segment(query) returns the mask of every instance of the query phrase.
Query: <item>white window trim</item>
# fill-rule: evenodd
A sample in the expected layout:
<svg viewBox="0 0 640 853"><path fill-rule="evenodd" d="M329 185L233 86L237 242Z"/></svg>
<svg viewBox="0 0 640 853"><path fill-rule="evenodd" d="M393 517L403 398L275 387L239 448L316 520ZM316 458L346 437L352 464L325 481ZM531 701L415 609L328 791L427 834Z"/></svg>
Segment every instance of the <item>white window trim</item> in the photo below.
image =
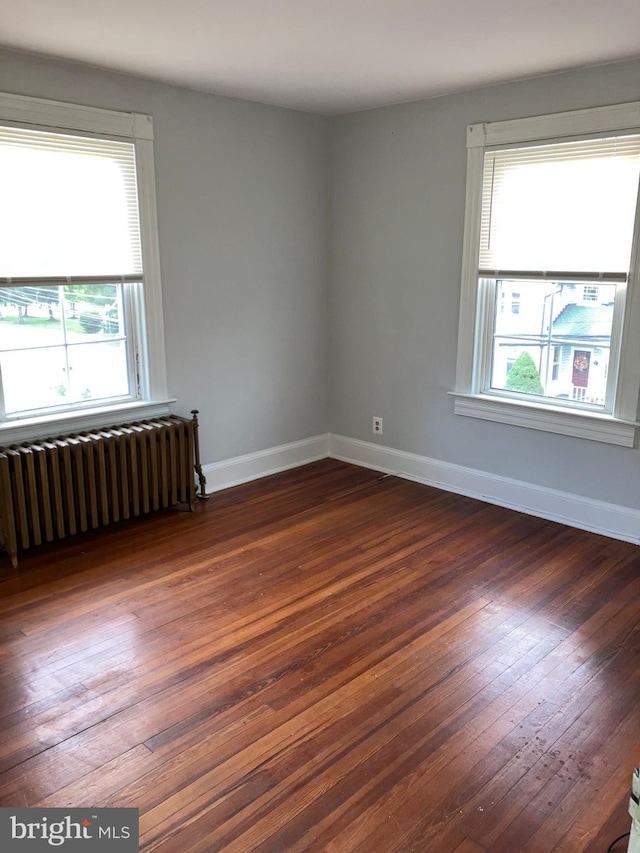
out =
<svg viewBox="0 0 640 853"><path fill-rule="evenodd" d="M80 132L119 138L135 144L144 286L137 316L136 339L139 345L139 365L141 396L139 400L118 405L108 405L71 412L13 419L0 424L0 445L42 435L47 429L61 432L98 426L118 418L134 419L167 414L172 400L168 400L160 270L153 145L153 121L151 116L135 113L120 112L4 93L0 93L0 120L38 129Z"/></svg>
<svg viewBox="0 0 640 853"><path fill-rule="evenodd" d="M640 336L632 332L640 327L640 214L635 217L634 246L629 275L617 380L615 408L611 415L565 409L532 401L510 400L481 391L482 344L487 331L479 328L483 320L478 309L478 277L484 148L490 145L512 144L626 130L640 130L640 102L626 104L499 122L470 125L467 130L468 157L457 362L454 409L456 414L630 447L634 446L638 424L638 400L640 385Z"/></svg>

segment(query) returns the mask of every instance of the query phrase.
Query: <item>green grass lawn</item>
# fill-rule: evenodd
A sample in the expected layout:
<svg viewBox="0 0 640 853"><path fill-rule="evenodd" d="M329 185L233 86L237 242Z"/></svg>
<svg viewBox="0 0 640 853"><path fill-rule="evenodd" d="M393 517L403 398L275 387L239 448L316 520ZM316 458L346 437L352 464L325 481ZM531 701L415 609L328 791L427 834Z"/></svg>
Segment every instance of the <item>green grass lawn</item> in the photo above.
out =
<svg viewBox="0 0 640 853"><path fill-rule="evenodd" d="M2 325L23 326L35 329L40 327L48 329L57 329L61 327L61 321L56 318L52 320L47 317L34 317L28 316L23 318L20 324L18 316L4 314L0 320L0 330ZM67 318L66 325L67 331L72 333L83 334L84 331L78 319L72 318Z"/></svg>

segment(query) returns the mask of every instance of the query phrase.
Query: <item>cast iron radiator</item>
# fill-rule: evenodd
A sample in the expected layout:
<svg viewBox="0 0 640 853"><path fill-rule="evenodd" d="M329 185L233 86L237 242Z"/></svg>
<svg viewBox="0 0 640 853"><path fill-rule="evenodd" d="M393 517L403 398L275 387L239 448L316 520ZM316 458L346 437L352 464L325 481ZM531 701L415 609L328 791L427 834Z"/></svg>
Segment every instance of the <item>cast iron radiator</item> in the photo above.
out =
<svg viewBox="0 0 640 853"><path fill-rule="evenodd" d="M193 508L196 496L194 470L198 473L204 498L204 481L198 458L197 411L191 420L172 415L18 444L0 448L0 548L7 551L15 568L19 548L26 548L181 503Z"/></svg>

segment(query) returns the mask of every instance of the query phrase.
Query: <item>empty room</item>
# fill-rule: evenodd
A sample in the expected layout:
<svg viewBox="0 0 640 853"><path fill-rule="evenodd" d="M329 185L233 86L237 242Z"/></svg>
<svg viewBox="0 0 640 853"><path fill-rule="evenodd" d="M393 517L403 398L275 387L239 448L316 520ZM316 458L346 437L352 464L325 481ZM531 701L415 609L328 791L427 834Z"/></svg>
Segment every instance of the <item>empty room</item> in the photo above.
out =
<svg viewBox="0 0 640 853"><path fill-rule="evenodd" d="M198 853L618 853L640 846L640 518L640 4L627 0L473 4L459 0L271 0L91 0L0 0L0 847L5 851L50 849Z"/></svg>

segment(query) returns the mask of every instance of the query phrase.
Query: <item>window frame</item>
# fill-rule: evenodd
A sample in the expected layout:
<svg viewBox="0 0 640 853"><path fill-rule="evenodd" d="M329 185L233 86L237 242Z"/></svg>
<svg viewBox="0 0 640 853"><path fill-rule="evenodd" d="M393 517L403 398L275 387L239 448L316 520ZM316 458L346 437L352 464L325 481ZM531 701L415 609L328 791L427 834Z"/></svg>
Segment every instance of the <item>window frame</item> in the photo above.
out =
<svg viewBox="0 0 640 853"><path fill-rule="evenodd" d="M485 386L487 344L493 331L493 304L496 286L486 287L478 277L484 158L485 150L492 146L540 142L623 131L640 132L640 101L625 104L519 119L470 125L467 129L467 174L457 360L455 389L451 393L454 397L454 413L461 415L630 447L634 446L637 432L638 400L640 385L640 336L631 334L634 328L640 328L640 202L637 207L630 266L624 299L624 311L619 311L612 330L612 345L609 369L617 372L614 400L609 413L591 411L520 398L506 399L499 395L482 390ZM620 340L614 353L613 338Z"/></svg>
<svg viewBox="0 0 640 853"><path fill-rule="evenodd" d="M137 418L157 416L168 413L172 400L168 400L156 203L153 120L151 116L132 112L121 112L0 92L0 122L34 130L68 133L74 132L93 137L119 139L134 144L135 152L142 261L142 285L131 288L130 309L131 332L136 346L132 369L136 375L137 399L125 402L70 408L64 411L14 417L0 420L0 443L5 444L39 435L47 428L62 432L102 425L115 417Z"/></svg>

